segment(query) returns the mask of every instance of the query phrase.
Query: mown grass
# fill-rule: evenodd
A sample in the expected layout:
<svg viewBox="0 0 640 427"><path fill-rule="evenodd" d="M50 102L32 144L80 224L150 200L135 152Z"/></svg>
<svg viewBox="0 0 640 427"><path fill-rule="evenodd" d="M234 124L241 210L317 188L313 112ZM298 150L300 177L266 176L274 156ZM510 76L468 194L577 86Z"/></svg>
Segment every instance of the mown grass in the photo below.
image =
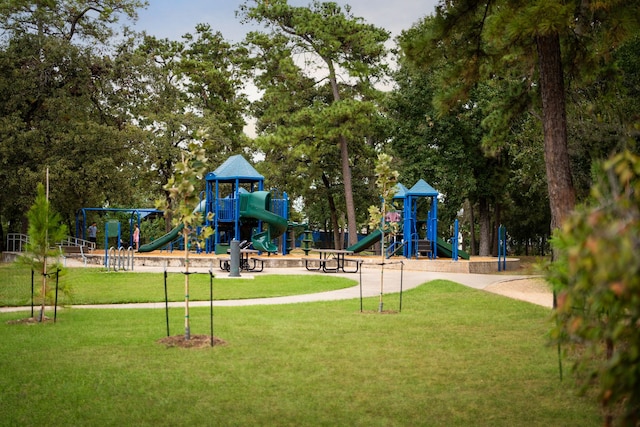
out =
<svg viewBox="0 0 640 427"><path fill-rule="evenodd" d="M264 306L215 308L215 336L227 341L227 345L201 349L166 348L155 341L165 335L164 310L61 310L56 324L33 325L5 323L9 320L24 317L24 313L0 314L0 390L0 419L4 425L126 425L431 426L587 426L600 424L599 414L588 400L578 397L571 381L559 382L556 349L546 346L546 332L550 329L548 309L468 288L447 281L434 281L404 293L401 314L361 314L358 300ZM209 309L193 308L191 315L192 335L209 333ZM183 333L183 310L171 309L171 334ZM365 310L376 310L377 298L365 299ZM397 295L386 295L386 306L397 307Z"/></svg>
<svg viewBox="0 0 640 427"><path fill-rule="evenodd" d="M164 301L164 273L120 272L107 272L101 269L91 268L67 268L62 271L59 278L59 286L71 289L69 297L59 293L59 304L94 304L155 302ZM266 275L255 275L255 279L214 279L214 298L218 300L260 298L302 294L328 291L357 285L357 281L328 275L287 276ZM13 264L0 264L0 306L17 306L30 304L31 294L31 271L15 263ZM209 274L190 274L190 299L196 301L210 299ZM184 301L184 275L177 273L169 273L167 277L167 292L169 301ZM40 275L34 278L36 285L34 290L39 291ZM51 285L55 285L55 280L51 279Z"/></svg>

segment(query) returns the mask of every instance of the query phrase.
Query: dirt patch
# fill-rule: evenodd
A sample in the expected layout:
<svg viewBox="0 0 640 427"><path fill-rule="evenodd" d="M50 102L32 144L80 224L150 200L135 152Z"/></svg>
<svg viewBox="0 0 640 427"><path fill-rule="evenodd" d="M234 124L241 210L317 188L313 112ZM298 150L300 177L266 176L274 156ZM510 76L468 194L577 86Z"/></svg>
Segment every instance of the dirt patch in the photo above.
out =
<svg viewBox="0 0 640 427"><path fill-rule="evenodd" d="M163 338L157 341L160 344L162 344L169 348L171 347L190 348L200 348L211 347L211 336L207 335L191 335L189 340L185 339L184 335L178 335L176 336L171 336ZM214 337L213 342L213 346L226 345L226 342L220 338Z"/></svg>
<svg viewBox="0 0 640 427"><path fill-rule="evenodd" d="M364 310L366 311L361 311L362 314L397 314L400 313L396 310L384 310L381 312L377 310Z"/></svg>
<svg viewBox="0 0 640 427"><path fill-rule="evenodd" d="M48 323L52 323L53 319L46 316L45 316L42 323L41 321L40 323L39 317L32 317L20 319L11 320L6 322L8 324L29 324Z"/></svg>
<svg viewBox="0 0 640 427"><path fill-rule="evenodd" d="M553 305L553 295L551 285L542 278L527 278L505 281L489 285L484 290L497 294L551 308Z"/></svg>

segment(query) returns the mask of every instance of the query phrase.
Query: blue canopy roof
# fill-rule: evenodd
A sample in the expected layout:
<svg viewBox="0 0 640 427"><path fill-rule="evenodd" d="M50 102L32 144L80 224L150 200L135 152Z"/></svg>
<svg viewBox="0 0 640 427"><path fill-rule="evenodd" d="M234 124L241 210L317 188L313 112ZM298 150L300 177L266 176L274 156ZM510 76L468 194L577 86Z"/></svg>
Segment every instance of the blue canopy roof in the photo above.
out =
<svg viewBox="0 0 640 427"><path fill-rule="evenodd" d="M395 195L394 194L394 199L403 199L405 198L408 191L408 190L403 184L399 183L396 186L397 191Z"/></svg>
<svg viewBox="0 0 640 427"><path fill-rule="evenodd" d="M408 196L423 196L428 197L433 196L437 197L439 194L437 190L436 190L422 179L420 179L407 193Z"/></svg>
<svg viewBox="0 0 640 427"><path fill-rule="evenodd" d="M235 155L230 157L213 172L209 172L206 176L206 181L233 181L238 180L242 182L256 182L264 180L264 176L258 173L256 169L241 155Z"/></svg>

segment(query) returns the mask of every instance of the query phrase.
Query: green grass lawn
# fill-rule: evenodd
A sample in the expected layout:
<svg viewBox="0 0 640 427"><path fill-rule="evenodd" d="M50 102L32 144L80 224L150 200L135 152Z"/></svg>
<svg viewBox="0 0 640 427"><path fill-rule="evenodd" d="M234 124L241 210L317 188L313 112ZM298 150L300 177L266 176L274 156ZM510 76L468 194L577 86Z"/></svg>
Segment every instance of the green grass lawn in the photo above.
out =
<svg viewBox="0 0 640 427"><path fill-rule="evenodd" d="M556 349L546 345L546 334L550 327L549 309L442 281L434 281L403 293L403 312L395 314L360 313L358 300L264 306L215 308L214 335L226 341L227 345L199 349L167 348L155 342L166 335L164 310L93 310L65 309L58 313L58 323L41 325L7 324L8 320L24 317L25 313L0 313L0 425L166 425L277 426L596 426L602 423L595 405L579 396L571 380L559 381ZM209 309L191 309L191 334L209 333ZM171 333L184 333L182 309L171 309ZM397 307L397 295L386 295L386 307ZM376 310L376 298L365 299L365 310Z"/></svg>
<svg viewBox="0 0 640 427"><path fill-rule="evenodd" d="M59 278L59 286L71 288L70 296L59 295L59 304L92 304L153 302L164 301L164 277L162 273L122 272L109 272L95 268L65 268ZM323 292L353 286L358 283L354 280L324 275L287 276L259 274L253 279L214 279L214 298L218 300L260 298ZM15 264L0 264L0 306L17 306L30 304L31 292L31 271ZM210 279L208 274L190 274L190 300L210 300ZM167 277L168 297L170 301L184 301L184 275L177 273L169 273ZM39 291L40 275L34 277L36 291ZM55 278L49 283L55 287Z"/></svg>

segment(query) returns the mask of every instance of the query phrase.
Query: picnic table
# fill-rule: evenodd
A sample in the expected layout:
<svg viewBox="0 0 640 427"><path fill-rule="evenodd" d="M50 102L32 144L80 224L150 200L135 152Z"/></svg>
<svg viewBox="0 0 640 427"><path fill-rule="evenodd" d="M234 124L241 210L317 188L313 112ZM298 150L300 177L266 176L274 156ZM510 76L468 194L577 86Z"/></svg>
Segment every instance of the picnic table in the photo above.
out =
<svg viewBox="0 0 640 427"><path fill-rule="evenodd" d="M345 257L348 255L353 255L354 251L333 249L311 249L311 251L319 254L319 257L304 257L305 267L308 271L322 271L326 273L335 273L341 271L347 273L355 273L359 271L359 268L362 261L358 259L350 259ZM344 268L348 265L352 265L355 264L355 268Z"/></svg>
<svg viewBox="0 0 640 427"><path fill-rule="evenodd" d="M240 249L240 260L239 266L240 270L246 271L257 272L261 272L264 268L264 260L261 258L256 256L260 251L253 249ZM219 262L220 269L230 272L230 256L218 258ZM226 253L230 254L231 250L229 248Z"/></svg>

